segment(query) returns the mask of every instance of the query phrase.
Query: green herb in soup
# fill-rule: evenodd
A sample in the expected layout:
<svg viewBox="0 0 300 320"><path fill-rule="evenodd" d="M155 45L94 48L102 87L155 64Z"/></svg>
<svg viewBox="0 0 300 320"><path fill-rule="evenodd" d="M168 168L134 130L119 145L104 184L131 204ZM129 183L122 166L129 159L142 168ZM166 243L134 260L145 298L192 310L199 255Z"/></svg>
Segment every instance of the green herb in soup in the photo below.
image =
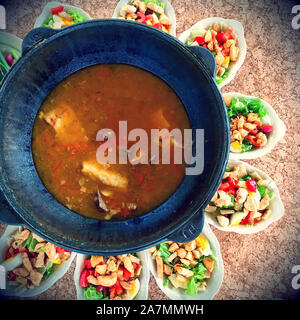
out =
<svg viewBox="0 0 300 320"><path fill-rule="evenodd" d="M182 180L185 172L185 164L174 164L174 155L171 148L171 164L131 164L109 164L101 165L96 160L96 150L103 142L96 141L97 132L101 129L107 128L112 129L116 133L117 155L119 151L119 121L127 120L127 131L137 128L144 129L150 138L151 129L166 129L171 130L177 128L182 131L190 127L188 117L180 100L171 88L161 80L152 74L136 67L119 64L109 64L89 67L73 74L60 83L49 95L42 105L34 125L32 146L35 164L41 179L48 190L57 200L70 209L82 215L98 219L124 219L145 214L159 205L169 197L176 189ZM128 141L126 152L137 141ZM149 143L149 156L151 143Z"/></svg>

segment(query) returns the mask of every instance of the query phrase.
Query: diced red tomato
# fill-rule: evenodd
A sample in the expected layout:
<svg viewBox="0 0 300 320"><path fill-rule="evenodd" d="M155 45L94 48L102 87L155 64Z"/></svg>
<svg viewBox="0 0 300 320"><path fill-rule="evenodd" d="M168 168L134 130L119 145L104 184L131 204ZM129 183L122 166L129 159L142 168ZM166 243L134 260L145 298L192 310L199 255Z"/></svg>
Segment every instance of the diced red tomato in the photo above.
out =
<svg viewBox="0 0 300 320"><path fill-rule="evenodd" d="M54 8L50 8L52 9L50 10L52 14L56 14L56 15L64 10L64 6L60 5L60 6Z"/></svg>
<svg viewBox="0 0 300 320"><path fill-rule="evenodd" d="M84 262L87 269L91 269L92 268L91 261L90 259L85 259Z"/></svg>
<svg viewBox="0 0 300 320"><path fill-rule="evenodd" d="M206 43L202 46L207 49L208 47Z"/></svg>
<svg viewBox="0 0 300 320"><path fill-rule="evenodd" d="M136 181L138 185L141 185L143 181L143 175L142 174L137 172L135 175L136 175Z"/></svg>
<svg viewBox="0 0 300 320"><path fill-rule="evenodd" d="M5 260L6 260L17 254L19 251L18 249L15 249L11 247L6 251Z"/></svg>
<svg viewBox="0 0 300 320"><path fill-rule="evenodd" d="M252 135L249 134L247 137L247 138L251 144L259 148L260 146L261 145L256 142L256 138Z"/></svg>
<svg viewBox="0 0 300 320"><path fill-rule="evenodd" d="M122 268L123 272L123 279L127 281L131 278L131 274L126 268Z"/></svg>
<svg viewBox="0 0 300 320"><path fill-rule="evenodd" d="M246 183L247 190L251 192L256 192L257 188L257 186L255 180L251 179L252 180L247 180Z"/></svg>
<svg viewBox="0 0 300 320"><path fill-rule="evenodd" d="M224 32L223 41L226 42L228 40L232 40L233 38L232 31L233 33L232 29L228 29Z"/></svg>
<svg viewBox="0 0 300 320"><path fill-rule="evenodd" d="M223 44L224 42L224 33L223 32L219 32L216 36L216 38L219 44Z"/></svg>
<svg viewBox="0 0 300 320"><path fill-rule="evenodd" d="M243 219L240 223L241 225L252 224L254 223L253 219L252 216L253 218L253 213L249 212L246 218Z"/></svg>
<svg viewBox="0 0 300 320"><path fill-rule="evenodd" d="M57 246L56 247L57 254L58 252L59 254L62 253L67 252L71 252L71 251Z"/></svg>
<svg viewBox="0 0 300 320"><path fill-rule="evenodd" d="M162 30L162 24L160 23L156 23L158 24L154 24L153 27L158 28L156 29Z"/></svg>
<svg viewBox="0 0 300 320"><path fill-rule="evenodd" d="M96 291L104 291L106 287L102 286L103 285L99 285L98 287L97 285Z"/></svg>
<svg viewBox="0 0 300 320"><path fill-rule="evenodd" d="M227 192L230 186L228 182L225 182L221 183L221 184L218 190L221 190Z"/></svg>
<svg viewBox="0 0 300 320"><path fill-rule="evenodd" d="M254 218L254 224L255 224L261 221L263 219L260 217L256 217L258 218Z"/></svg>
<svg viewBox="0 0 300 320"><path fill-rule="evenodd" d="M79 285L82 287L87 287L88 285L87 277L90 275L89 270L85 269L81 272L79 280Z"/></svg>
<svg viewBox="0 0 300 320"><path fill-rule="evenodd" d="M252 135L256 135L258 133L258 129L253 129L255 130L251 130L250 132Z"/></svg>
<svg viewBox="0 0 300 320"><path fill-rule="evenodd" d="M153 23L153 19L152 15L146 15L145 18L145 22L151 21L149 22Z"/></svg>
<svg viewBox="0 0 300 320"><path fill-rule="evenodd" d="M228 52L223 48L221 51L224 57L225 55L225 57L228 56L229 56L229 52Z"/></svg>
<svg viewBox="0 0 300 320"><path fill-rule="evenodd" d="M236 191L231 185L228 190L228 193L233 194L231 195L236 196Z"/></svg>
<svg viewBox="0 0 300 320"><path fill-rule="evenodd" d="M90 275L94 275L94 270L88 270L89 274Z"/></svg>
<svg viewBox="0 0 300 320"><path fill-rule="evenodd" d="M114 287L116 290L116 294L118 295L123 294L124 291L122 285L121 287L120 281L118 278L114 286Z"/></svg>
<svg viewBox="0 0 300 320"><path fill-rule="evenodd" d="M170 27L170 25L167 25L163 24L164 28L165 27L168 31Z"/></svg>
<svg viewBox="0 0 300 320"><path fill-rule="evenodd" d="M16 277L16 273L15 275L13 271L9 271L8 273L8 277L9 281L15 281L17 276Z"/></svg>
<svg viewBox="0 0 300 320"><path fill-rule="evenodd" d="M22 252L20 253L25 252L28 254L30 253L28 249L23 247L19 247L18 252Z"/></svg>
<svg viewBox="0 0 300 320"><path fill-rule="evenodd" d="M271 133L274 129L275 128L271 125L262 125L264 126L260 126L259 129L264 133Z"/></svg>
<svg viewBox="0 0 300 320"><path fill-rule="evenodd" d="M195 38L194 41L195 42L196 42L200 45L204 45L205 44L204 37L201 37L199 36Z"/></svg>
<svg viewBox="0 0 300 320"><path fill-rule="evenodd" d="M134 270L135 272L138 265L137 263L133 262L132 263Z"/></svg>
<svg viewBox="0 0 300 320"><path fill-rule="evenodd" d="M238 180L234 179L233 178L229 176L228 179L228 181L229 185L235 189L238 189L239 188L238 184Z"/></svg>
<svg viewBox="0 0 300 320"><path fill-rule="evenodd" d="M137 12L138 19L139 17L141 19L141 23L144 23L146 18L145 14L139 11L140 12Z"/></svg>

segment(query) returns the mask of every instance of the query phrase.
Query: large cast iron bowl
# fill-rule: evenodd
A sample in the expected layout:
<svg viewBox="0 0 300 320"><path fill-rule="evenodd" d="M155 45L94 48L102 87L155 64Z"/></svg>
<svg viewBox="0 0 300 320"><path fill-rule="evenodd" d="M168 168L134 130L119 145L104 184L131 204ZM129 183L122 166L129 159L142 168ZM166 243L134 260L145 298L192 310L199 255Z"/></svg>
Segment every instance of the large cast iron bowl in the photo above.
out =
<svg viewBox="0 0 300 320"><path fill-rule="evenodd" d="M225 169L229 150L229 130L226 111L221 94L214 80L215 68L215 58L205 49L185 46L173 37L153 28L133 22L109 19L89 21L57 31L46 28L33 29L25 38L23 44L23 55L7 75L0 90L0 186L3 193L1 197L2 208L0 212L0 220L5 223L23 225L47 240L74 251L89 254L107 255L139 251L165 240L184 242L193 239L201 232L204 220L203 210L217 189ZM154 210L143 216L119 222L101 221L86 218L71 211L55 200L42 183L35 168L32 155L31 144L33 124L39 108L45 98L56 85L69 75L80 69L93 65L104 63L122 63L136 66L153 73L165 81L178 95L186 108L192 127L205 130L204 169L202 175L186 176L174 194L166 201Z"/></svg>

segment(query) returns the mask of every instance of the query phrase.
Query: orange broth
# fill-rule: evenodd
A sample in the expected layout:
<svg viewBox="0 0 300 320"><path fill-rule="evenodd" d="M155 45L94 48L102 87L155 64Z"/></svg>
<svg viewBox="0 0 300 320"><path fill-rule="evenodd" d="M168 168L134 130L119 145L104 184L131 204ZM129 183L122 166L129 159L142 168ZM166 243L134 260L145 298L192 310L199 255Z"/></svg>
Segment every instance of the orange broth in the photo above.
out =
<svg viewBox="0 0 300 320"><path fill-rule="evenodd" d="M176 128L183 130L190 127L189 119L181 101L171 88L162 80L150 73L136 67L120 64L108 64L89 67L72 74L55 87L42 104L34 125L32 141L32 147L34 160L37 171L46 188L58 201L73 211L90 218L119 220L142 215L157 207L172 195L183 179L185 171L185 164L176 165L172 164L113 164L101 166L103 170L98 174L114 173L115 185L110 185L93 173L83 172L83 163L91 163L98 169L96 159L96 151L100 144L96 140L96 133L103 128L110 128L116 132L118 146L118 129L120 120L127 120L128 132L135 128L143 128L150 136L150 130L156 128L161 129L167 126L169 130ZM99 207L99 194L104 204L105 210ZM119 187L118 183L126 181L126 186ZM129 147L134 142L127 142Z"/></svg>

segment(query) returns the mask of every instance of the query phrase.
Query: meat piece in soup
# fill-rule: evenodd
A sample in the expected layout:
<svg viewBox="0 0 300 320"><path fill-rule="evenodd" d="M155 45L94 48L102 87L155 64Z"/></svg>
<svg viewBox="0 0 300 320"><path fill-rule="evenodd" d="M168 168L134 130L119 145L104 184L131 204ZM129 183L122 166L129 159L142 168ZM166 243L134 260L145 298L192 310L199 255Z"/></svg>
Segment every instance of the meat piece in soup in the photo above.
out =
<svg viewBox="0 0 300 320"><path fill-rule="evenodd" d="M56 108L56 109L52 110L46 114L40 113L40 117L46 121L50 125L55 129L57 139L64 142L69 143L73 142L86 141L89 139L85 134L85 130L84 130L71 107L63 103Z"/></svg>
<svg viewBox="0 0 300 320"><path fill-rule="evenodd" d="M96 159L96 152L101 142L96 141L97 132L101 129L106 128L112 129L116 133L117 155L119 151L119 121L127 120L127 131L137 128L145 129L149 138L149 163L151 158L150 145L151 129L166 129L171 130L177 128L182 131L190 127L189 119L180 100L171 88L163 81L147 71L131 66L119 64L109 64L89 67L72 74L59 84L49 95L42 104L34 125L32 146L34 161L39 175L45 186L56 199L71 210L87 217L99 219L124 219L145 214L158 206L172 195L184 177L185 165L165 164L135 164L109 164L99 164ZM130 148L135 142L128 141L127 149L123 150L127 155ZM175 142L171 137L171 146ZM171 161L173 156L171 151Z"/></svg>

